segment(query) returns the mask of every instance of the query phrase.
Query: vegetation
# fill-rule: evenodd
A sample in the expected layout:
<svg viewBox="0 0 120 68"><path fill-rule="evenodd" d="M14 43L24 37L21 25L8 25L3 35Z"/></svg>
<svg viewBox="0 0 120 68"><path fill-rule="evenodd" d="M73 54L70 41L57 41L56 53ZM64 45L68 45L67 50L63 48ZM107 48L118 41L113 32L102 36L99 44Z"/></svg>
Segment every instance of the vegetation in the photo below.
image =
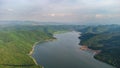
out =
<svg viewBox="0 0 120 68"><path fill-rule="evenodd" d="M95 55L94 58L95 58L101 61L105 62L114 66L118 68L120 68L120 32L119 30L120 26L116 25L108 25L110 26L106 25L107 26L103 25L105 26L98 26L86 27L84 31L83 29L83 33L81 37L79 37L81 40L80 44L82 45L86 45L87 46L91 49L97 50L101 50L101 53Z"/></svg>
<svg viewBox="0 0 120 68"><path fill-rule="evenodd" d="M0 25L0 62L0 68L41 68L41 66L36 65L33 61L29 54L32 48L34 43L40 41L38 42L43 42L47 40L54 39L56 39L53 37L53 33L62 33L68 31L74 30L82 32L82 36L78 38L82 39L80 44L85 45L92 49L97 50L101 50L101 53L95 55L94 58L99 59L97 60L103 61L107 63L117 67L118 68L120 68L120 34L120 30L119 32L120 26L118 25L102 25L96 26L72 25L33 25L33 23L28 24L24 24L18 25L20 24L18 21L18 24L10 25L8 25L4 24ZM24 21L23 23L25 23Z"/></svg>

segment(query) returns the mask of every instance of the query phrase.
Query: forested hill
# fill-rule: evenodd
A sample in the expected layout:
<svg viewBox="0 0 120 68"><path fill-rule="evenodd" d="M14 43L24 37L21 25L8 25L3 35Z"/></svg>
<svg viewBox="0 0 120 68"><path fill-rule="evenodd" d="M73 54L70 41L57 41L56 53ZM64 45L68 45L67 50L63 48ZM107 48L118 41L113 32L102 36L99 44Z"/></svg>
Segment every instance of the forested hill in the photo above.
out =
<svg viewBox="0 0 120 68"><path fill-rule="evenodd" d="M82 31L82 36L78 38L82 39L81 40L80 45L84 45L88 46L90 49L97 50L101 50L101 53L95 55L94 57L99 60L105 62L114 66L118 68L120 68L120 26L118 25L102 25L98 26L91 26L87 27L82 30L79 31Z"/></svg>

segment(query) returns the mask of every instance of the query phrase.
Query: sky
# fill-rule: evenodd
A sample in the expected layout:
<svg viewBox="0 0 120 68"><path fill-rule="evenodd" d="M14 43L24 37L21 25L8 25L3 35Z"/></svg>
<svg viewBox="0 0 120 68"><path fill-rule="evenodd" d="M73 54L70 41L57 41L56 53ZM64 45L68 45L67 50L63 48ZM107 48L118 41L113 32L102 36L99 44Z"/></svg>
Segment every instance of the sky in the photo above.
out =
<svg viewBox="0 0 120 68"><path fill-rule="evenodd" d="M100 24L120 24L120 0L0 0L0 20L28 20L32 21L49 22L55 22L70 23L87 24L93 24L91 23Z"/></svg>

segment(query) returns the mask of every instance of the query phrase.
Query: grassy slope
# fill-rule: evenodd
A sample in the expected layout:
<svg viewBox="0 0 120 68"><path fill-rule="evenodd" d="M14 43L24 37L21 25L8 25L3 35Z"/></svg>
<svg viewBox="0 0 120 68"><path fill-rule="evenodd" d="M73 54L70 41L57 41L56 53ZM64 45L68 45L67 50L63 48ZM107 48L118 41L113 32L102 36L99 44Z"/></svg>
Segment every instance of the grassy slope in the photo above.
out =
<svg viewBox="0 0 120 68"><path fill-rule="evenodd" d="M51 35L47 33L43 30L42 29L40 30L36 29L32 30L27 30L30 28L26 29L22 28L17 29L15 26L15 28L11 28L0 30L0 68L41 68L41 66L36 66L35 63L34 64L32 57L31 59L29 55L28 55L31 50L34 43L39 41L42 42L49 39L53 38L52 35Z"/></svg>

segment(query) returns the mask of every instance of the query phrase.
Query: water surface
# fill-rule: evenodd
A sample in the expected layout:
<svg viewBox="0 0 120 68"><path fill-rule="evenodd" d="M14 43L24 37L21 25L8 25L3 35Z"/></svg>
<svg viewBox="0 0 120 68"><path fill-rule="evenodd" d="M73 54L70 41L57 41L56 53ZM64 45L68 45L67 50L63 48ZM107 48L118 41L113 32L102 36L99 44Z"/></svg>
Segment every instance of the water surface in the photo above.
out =
<svg viewBox="0 0 120 68"><path fill-rule="evenodd" d="M42 65L46 68L115 68L109 65L94 59L93 56L93 54L85 51L80 50L80 45L78 45L80 41L78 38L80 35L78 32L72 31L74 32L69 32L61 34L59 34L53 35L58 39L54 41L44 42L46 43L41 43L37 45L36 46L34 51L33 56L36 60L38 64Z"/></svg>

